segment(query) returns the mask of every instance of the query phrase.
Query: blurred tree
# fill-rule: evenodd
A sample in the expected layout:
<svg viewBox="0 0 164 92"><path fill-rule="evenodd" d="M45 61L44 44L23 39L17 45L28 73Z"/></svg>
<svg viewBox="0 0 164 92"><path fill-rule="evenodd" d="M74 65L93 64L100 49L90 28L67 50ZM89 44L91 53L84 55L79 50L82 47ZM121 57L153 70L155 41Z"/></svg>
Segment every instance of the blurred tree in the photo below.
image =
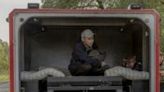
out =
<svg viewBox="0 0 164 92"><path fill-rule="evenodd" d="M129 4L134 3L142 3L147 7L155 7L157 3L157 0L41 0L42 4L42 7L45 8L62 8L66 9L67 8L72 8L70 9L75 8L98 8L102 9L109 8L126 8Z"/></svg>
<svg viewBox="0 0 164 92"><path fill-rule="evenodd" d="M98 8L102 9L110 7L116 7L116 3L117 4L119 0L41 0L42 2L42 7L45 8L62 8L66 9L67 8L72 8L70 9L75 8Z"/></svg>
<svg viewBox="0 0 164 92"><path fill-rule="evenodd" d="M160 36L161 34L160 38L162 38L160 40L161 44L160 42L161 46L161 51L164 52L164 0L160 0L160 1L155 3L154 6L155 9L160 13L161 23L161 33Z"/></svg>
<svg viewBox="0 0 164 92"><path fill-rule="evenodd" d="M142 3L145 7L146 8L153 8L155 9L160 13L161 17L161 51L164 52L164 0L41 0L42 2L42 7L45 8L62 8L67 9L65 8L69 9L67 8L73 9L82 8L86 9L85 8L103 9L110 8L127 8L129 4L134 3Z"/></svg>
<svg viewBox="0 0 164 92"><path fill-rule="evenodd" d="M8 58L8 43L3 41L0 39L0 72L2 73L3 72L7 72L9 63Z"/></svg>

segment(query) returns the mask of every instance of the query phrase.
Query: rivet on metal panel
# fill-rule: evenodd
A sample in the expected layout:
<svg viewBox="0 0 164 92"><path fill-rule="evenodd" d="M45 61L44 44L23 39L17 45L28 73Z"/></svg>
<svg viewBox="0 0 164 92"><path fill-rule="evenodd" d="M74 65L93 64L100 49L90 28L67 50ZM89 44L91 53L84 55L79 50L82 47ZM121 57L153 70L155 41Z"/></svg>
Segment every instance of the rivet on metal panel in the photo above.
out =
<svg viewBox="0 0 164 92"><path fill-rule="evenodd" d="M149 35L149 34L146 30L145 35L147 38Z"/></svg>
<svg viewBox="0 0 164 92"><path fill-rule="evenodd" d="M36 22L40 21L36 18L33 18L34 23L35 22Z"/></svg>
<svg viewBox="0 0 164 92"><path fill-rule="evenodd" d="M145 21L145 23L149 23L149 18L146 18Z"/></svg>
<svg viewBox="0 0 164 92"><path fill-rule="evenodd" d="M130 23L133 23L134 21L134 19L132 19L131 18Z"/></svg>
<svg viewBox="0 0 164 92"><path fill-rule="evenodd" d="M125 30L122 28L119 30L122 32Z"/></svg>
<svg viewBox="0 0 164 92"><path fill-rule="evenodd" d="M20 18L20 22L23 22L24 20L24 18Z"/></svg>

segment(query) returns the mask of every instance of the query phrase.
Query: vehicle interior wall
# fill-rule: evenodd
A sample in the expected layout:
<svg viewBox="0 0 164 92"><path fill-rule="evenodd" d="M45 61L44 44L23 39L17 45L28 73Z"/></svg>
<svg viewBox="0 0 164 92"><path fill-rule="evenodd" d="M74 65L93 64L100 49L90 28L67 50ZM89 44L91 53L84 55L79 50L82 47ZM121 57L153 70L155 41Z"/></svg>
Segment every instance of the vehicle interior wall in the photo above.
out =
<svg viewBox="0 0 164 92"><path fill-rule="evenodd" d="M20 48L20 52L22 56L20 59L20 70L23 71L37 71L39 68L44 67L54 67L67 68L70 62L72 51L75 44L79 41L80 41L80 33L85 29L91 29L95 34L95 41L99 48L99 50L105 51L107 54L105 60L106 63L112 67L116 66L120 66L122 63L122 59L130 55L136 55L139 62L140 60L143 66L142 69L148 71L149 64L148 63L148 37L144 34L149 30L145 29L145 25L140 22L130 22L129 23L130 19L127 19L120 20L122 22L123 20L125 21L125 25L110 25L111 21L108 25L98 25L102 23L100 23L93 25L94 21L88 23L86 22L88 21L83 21L83 23L87 23L88 25L80 25L80 23L76 25L51 25L56 22L49 23L45 21L49 20L47 19L43 19L39 22L28 22L23 25L20 32L20 43L21 41ZM33 87L33 90L37 90L37 86L38 86L37 82L32 85L36 85L34 86L27 86L30 87L28 88ZM142 82L138 85L138 84L135 85L139 86L145 82ZM113 23L119 22L119 20L113 21ZM77 20L75 22L75 20L71 23L76 24ZM132 92L137 92L140 90L138 89ZM144 89L144 86L140 87ZM143 91L143 92L147 92L148 91ZM54 21L56 20L52 20L50 21Z"/></svg>
<svg viewBox="0 0 164 92"><path fill-rule="evenodd" d="M63 26L43 25L35 23L31 23L24 24L27 26L22 27L21 36L21 46L25 46L20 50L24 57L20 60L29 64L25 64L24 68L28 70L29 69L37 68L40 66L55 66L55 65L59 66L64 67L68 66L69 61L70 61L72 50L76 42L80 40L80 33L85 29L90 29L94 31L95 35L95 41L98 46L100 50L104 51L108 54L107 55L105 60L112 66L119 65L124 57L134 54L137 55L138 60L143 61L144 57L143 58L143 53L147 53L146 46L148 42L148 41L145 35L146 30L143 30L141 25L134 23L128 23L123 26L94 26L96 25L88 26ZM34 63L32 64L29 63Z"/></svg>

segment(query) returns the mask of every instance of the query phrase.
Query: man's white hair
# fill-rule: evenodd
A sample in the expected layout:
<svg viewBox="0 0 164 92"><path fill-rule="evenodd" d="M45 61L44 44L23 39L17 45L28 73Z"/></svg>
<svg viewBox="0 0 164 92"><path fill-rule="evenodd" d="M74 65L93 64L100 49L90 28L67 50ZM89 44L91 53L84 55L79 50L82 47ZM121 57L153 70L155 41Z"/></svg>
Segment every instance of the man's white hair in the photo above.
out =
<svg viewBox="0 0 164 92"><path fill-rule="evenodd" d="M94 32L93 34L92 30L88 29L85 29L81 34L81 40L84 41L84 37L90 37L94 36Z"/></svg>

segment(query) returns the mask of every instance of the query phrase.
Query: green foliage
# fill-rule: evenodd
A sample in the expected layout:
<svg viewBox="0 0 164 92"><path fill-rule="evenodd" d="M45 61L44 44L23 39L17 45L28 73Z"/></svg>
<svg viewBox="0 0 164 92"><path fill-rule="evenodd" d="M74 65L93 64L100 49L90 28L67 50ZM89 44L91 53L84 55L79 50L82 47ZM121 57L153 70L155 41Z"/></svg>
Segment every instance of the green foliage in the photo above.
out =
<svg viewBox="0 0 164 92"><path fill-rule="evenodd" d="M113 5L113 2L117 2L119 0L114 1L116 0L42 0L42 4L43 2L42 7L45 8L62 8L67 9L65 8L69 8L73 9L71 8L77 8L75 9L80 8L99 8L103 9L109 7L113 7L117 5Z"/></svg>
<svg viewBox="0 0 164 92"><path fill-rule="evenodd" d="M162 28L161 33L160 43L161 45L160 44L161 48L161 51L164 52L164 28Z"/></svg>
<svg viewBox="0 0 164 92"><path fill-rule="evenodd" d="M161 51L164 52L164 1L159 1L161 2L156 3L155 9L160 13L161 21L161 31L160 34L161 32L160 37L160 42L161 46L160 44L161 48Z"/></svg>
<svg viewBox="0 0 164 92"><path fill-rule="evenodd" d="M157 3L156 4L156 0L41 0L42 2L42 7L45 8L65 8L63 9L68 8L102 8L100 9L109 8L126 8L129 4L134 3L141 3L145 5L147 7L155 7Z"/></svg>
<svg viewBox="0 0 164 92"><path fill-rule="evenodd" d="M70 9L75 8L98 8L102 9L109 8L127 8L129 4L134 3L142 3L145 7L146 8L151 8L155 9L160 13L161 17L161 51L164 52L164 0L157 0L159 1L155 0L42 0L42 7L45 8L72 8Z"/></svg>
<svg viewBox="0 0 164 92"><path fill-rule="evenodd" d="M77 7L78 3L79 0L43 0L41 1L45 4L42 5L42 7L47 8L72 8Z"/></svg>
<svg viewBox="0 0 164 92"><path fill-rule="evenodd" d="M9 59L8 58L8 43L7 42L3 42L0 38L0 73L4 72L8 72Z"/></svg>
<svg viewBox="0 0 164 92"><path fill-rule="evenodd" d="M5 73L1 73L0 76L0 83L3 82L5 82L9 80L9 75L6 71Z"/></svg>

